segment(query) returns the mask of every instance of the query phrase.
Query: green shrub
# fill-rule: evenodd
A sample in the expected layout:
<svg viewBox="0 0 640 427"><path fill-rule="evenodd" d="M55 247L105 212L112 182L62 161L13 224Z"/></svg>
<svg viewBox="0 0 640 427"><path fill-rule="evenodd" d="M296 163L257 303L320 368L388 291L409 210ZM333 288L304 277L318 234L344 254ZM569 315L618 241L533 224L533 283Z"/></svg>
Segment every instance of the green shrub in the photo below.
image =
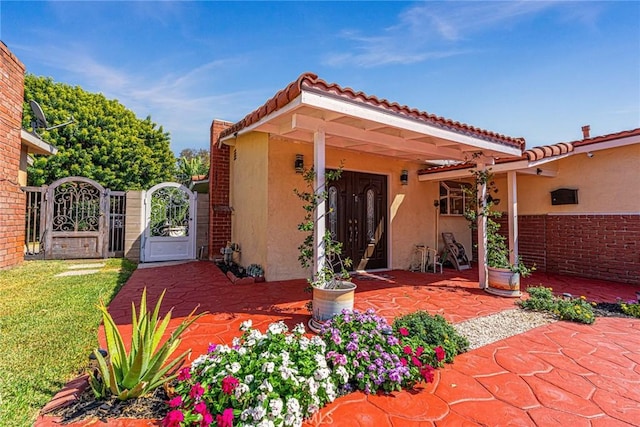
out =
<svg viewBox="0 0 640 427"><path fill-rule="evenodd" d="M195 310L182 322L161 347L157 348L171 319L171 310L162 320L158 319L159 309L166 290L161 295L152 314L147 312L146 287L142 294L138 316L132 301L132 333L130 350L127 354L121 334L103 301L97 306L102 313L107 344L108 358L103 357L97 349L93 351L98 363L98 368L90 374L89 383L97 399L113 395L122 400L139 397L172 380L177 377L176 371L190 352L189 349L168 363L169 358L179 345L181 341L179 337L185 329L205 313L193 316Z"/></svg>
<svg viewBox="0 0 640 427"><path fill-rule="evenodd" d="M402 336L403 343L408 343L414 349L419 346L423 346L433 348L440 346L445 350L445 361L450 364L456 355L467 351L469 347L469 343L467 339L456 331L442 316L438 315L433 316L425 311L417 311L417 312L396 318L393 323L393 328L396 335ZM405 336L400 331L403 327L409 334Z"/></svg>
<svg viewBox="0 0 640 427"><path fill-rule="evenodd" d="M628 315L638 318L640 318L640 303L629 302L627 303L620 303L620 306L623 312Z"/></svg>
<svg viewBox="0 0 640 427"><path fill-rule="evenodd" d="M586 297L575 298L569 297L565 298L555 297L552 292L552 288L541 286L527 288L527 291L530 295L530 299L518 301L520 307L527 310L542 311L552 313L560 319L589 324L595 322L595 317L592 305L586 301Z"/></svg>

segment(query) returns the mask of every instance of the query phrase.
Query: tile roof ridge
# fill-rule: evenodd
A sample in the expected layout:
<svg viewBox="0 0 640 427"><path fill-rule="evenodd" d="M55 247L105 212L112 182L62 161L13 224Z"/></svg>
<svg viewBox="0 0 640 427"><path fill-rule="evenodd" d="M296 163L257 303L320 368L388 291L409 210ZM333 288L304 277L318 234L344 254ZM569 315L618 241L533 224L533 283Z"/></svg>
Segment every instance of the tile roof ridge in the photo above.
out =
<svg viewBox="0 0 640 427"><path fill-rule="evenodd" d="M633 136L640 136L640 128L635 128L633 129L620 131L603 135L596 136L579 140L574 141L570 142L576 147L617 139Z"/></svg>

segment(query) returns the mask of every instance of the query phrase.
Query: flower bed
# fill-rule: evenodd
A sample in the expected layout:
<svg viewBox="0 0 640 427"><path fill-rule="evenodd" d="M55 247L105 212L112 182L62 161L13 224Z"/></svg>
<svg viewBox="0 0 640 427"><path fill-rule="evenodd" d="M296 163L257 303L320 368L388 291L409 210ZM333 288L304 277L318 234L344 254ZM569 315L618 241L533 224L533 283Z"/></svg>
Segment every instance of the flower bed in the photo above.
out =
<svg viewBox="0 0 640 427"><path fill-rule="evenodd" d="M418 335L402 325L395 329L371 310L363 313L356 310L344 312L330 321L319 336L307 338L303 324L298 325L290 332L283 322L272 323L264 334L252 327L251 321L242 322L242 337L234 339L232 346L210 346L209 352L195 360L191 367L181 370L175 390L177 394L168 404L171 408L163 422L163 426L204 426L215 425L221 427L248 425L263 426L300 426L303 421L340 395L359 390L369 393L380 391L387 392L413 386L418 381L433 381L433 370L448 360L464 348L449 345L451 354L447 354L443 345L433 345L421 342ZM460 336L452 336L453 342L459 342ZM446 322L441 318L435 322Z"/></svg>

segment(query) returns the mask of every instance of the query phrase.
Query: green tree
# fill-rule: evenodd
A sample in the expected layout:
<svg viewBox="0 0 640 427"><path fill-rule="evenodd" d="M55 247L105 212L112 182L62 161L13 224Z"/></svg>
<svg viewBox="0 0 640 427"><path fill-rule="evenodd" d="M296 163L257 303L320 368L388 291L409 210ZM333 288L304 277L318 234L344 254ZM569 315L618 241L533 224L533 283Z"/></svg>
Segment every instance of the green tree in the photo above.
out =
<svg viewBox="0 0 640 427"><path fill-rule="evenodd" d="M205 149L192 149L188 148L181 151L177 164L176 180L186 185L190 182L191 178L196 175L205 175L208 173L210 164L209 151Z"/></svg>
<svg viewBox="0 0 640 427"><path fill-rule="evenodd" d="M71 115L76 120L74 124L47 131L43 129L37 130L42 138L56 146L59 151L54 157L35 156L33 164L28 170L29 184L39 186L67 176L82 176L90 178L113 190L142 189L148 188L160 182L172 180L175 168L175 158L170 148L169 134L152 122L148 115L143 121L116 100L110 100L102 95L87 92L80 87L55 82L50 78L36 76L28 74L25 79L23 126L29 130L34 116L27 102L32 99L38 102L45 113L50 126L65 122Z"/></svg>

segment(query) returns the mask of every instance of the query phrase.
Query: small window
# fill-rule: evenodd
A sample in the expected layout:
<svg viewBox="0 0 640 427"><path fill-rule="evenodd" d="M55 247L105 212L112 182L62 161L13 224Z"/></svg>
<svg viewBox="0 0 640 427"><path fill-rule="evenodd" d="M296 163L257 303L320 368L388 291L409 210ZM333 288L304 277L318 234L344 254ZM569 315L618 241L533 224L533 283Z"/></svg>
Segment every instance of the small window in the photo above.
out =
<svg viewBox="0 0 640 427"><path fill-rule="evenodd" d="M466 206L468 202L468 197L465 191L465 188L470 188L470 184L462 182L450 181L440 182L440 199L439 204L440 210L440 214L445 215L463 215L466 209Z"/></svg>

